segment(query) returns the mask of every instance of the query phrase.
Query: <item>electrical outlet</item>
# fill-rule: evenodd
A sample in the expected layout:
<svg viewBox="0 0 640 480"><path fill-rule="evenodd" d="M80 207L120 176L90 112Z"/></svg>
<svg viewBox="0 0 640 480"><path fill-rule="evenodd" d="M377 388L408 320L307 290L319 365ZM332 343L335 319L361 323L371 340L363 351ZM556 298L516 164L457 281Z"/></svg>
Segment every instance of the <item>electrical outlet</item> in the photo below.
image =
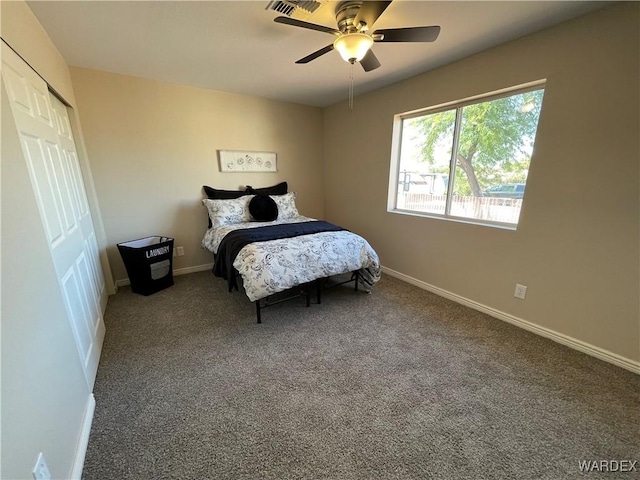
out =
<svg viewBox="0 0 640 480"><path fill-rule="evenodd" d="M522 285L520 284L516 284L515 289L514 296L517 298L524 300L526 296L527 286Z"/></svg>
<svg viewBox="0 0 640 480"><path fill-rule="evenodd" d="M42 452L40 452L38 456L37 460L32 472L34 480L51 480L52 477Z"/></svg>
<svg viewBox="0 0 640 480"><path fill-rule="evenodd" d="M177 256L183 256L184 254L184 247L182 246L178 246L177 249Z"/></svg>

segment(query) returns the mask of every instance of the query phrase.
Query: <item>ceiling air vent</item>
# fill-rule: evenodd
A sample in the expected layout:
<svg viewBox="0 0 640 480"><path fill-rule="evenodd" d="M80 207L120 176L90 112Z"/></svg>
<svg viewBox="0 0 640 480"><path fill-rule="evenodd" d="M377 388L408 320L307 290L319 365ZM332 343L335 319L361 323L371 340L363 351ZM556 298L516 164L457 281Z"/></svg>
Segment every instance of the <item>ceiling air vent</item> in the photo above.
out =
<svg viewBox="0 0 640 480"><path fill-rule="evenodd" d="M313 13L320 7L322 2L317 0L271 0L267 5L266 10L272 10L280 14L300 19L302 17L306 17Z"/></svg>

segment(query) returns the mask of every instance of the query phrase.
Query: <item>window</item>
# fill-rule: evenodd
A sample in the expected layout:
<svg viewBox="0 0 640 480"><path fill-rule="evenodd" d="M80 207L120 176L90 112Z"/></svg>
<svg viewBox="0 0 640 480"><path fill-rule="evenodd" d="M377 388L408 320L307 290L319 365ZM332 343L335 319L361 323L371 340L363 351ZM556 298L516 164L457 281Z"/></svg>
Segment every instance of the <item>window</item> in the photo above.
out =
<svg viewBox="0 0 640 480"><path fill-rule="evenodd" d="M414 213L463 221L515 228L518 222L526 184L544 92L544 83L538 83L495 94L396 116L394 131L394 157L390 179L390 207L392 211Z"/></svg>

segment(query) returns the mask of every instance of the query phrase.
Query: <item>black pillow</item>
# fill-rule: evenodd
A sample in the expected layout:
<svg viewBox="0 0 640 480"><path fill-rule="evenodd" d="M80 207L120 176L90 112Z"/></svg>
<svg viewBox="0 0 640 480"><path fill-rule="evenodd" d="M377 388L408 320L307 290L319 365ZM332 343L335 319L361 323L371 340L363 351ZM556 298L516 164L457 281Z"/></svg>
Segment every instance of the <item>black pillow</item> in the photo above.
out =
<svg viewBox="0 0 640 480"><path fill-rule="evenodd" d="M288 187L287 182L282 182L273 186L254 189L252 186L247 185L245 192L256 195L285 195L288 191Z"/></svg>
<svg viewBox="0 0 640 480"><path fill-rule="evenodd" d="M278 208L276 203L273 199L266 195L256 195L249 203L249 212L254 219L258 221L272 221L277 219L278 215Z"/></svg>
<svg viewBox="0 0 640 480"><path fill-rule="evenodd" d="M247 191L235 190L222 190L213 188L205 185L203 188L206 194L209 199L233 199L238 198L242 196L247 195Z"/></svg>

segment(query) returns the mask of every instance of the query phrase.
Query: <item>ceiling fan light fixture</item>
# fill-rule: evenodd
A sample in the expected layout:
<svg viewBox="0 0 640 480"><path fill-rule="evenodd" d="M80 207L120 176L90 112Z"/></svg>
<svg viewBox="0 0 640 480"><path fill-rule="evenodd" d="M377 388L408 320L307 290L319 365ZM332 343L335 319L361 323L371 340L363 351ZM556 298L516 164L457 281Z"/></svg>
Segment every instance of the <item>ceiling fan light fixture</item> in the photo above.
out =
<svg viewBox="0 0 640 480"><path fill-rule="evenodd" d="M348 33L341 36L334 41L334 47L345 61L351 63L359 62L367 53L373 44L373 39L368 35L361 33Z"/></svg>

